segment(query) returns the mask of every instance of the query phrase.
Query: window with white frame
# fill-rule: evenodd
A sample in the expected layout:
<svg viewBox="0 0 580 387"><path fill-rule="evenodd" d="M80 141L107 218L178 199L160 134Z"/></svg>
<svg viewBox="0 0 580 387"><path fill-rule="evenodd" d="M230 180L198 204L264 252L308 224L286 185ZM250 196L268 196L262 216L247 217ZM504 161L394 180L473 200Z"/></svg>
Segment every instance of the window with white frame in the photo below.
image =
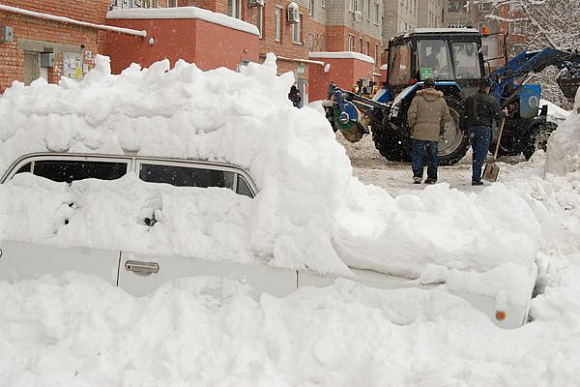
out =
<svg viewBox="0 0 580 387"><path fill-rule="evenodd" d="M302 42L302 20L303 16L304 15L300 14L297 22L293 24L292 25L293 44L301 44Z"/></svg>
<svg viewBox="0 0 580 387"><path fill-rule="evenodd" d="M278 7L276 7L275 12L275 41L277 42L281 42L281 35L282 21L283 9Z"/></svg>
<svg viewBox="0 0 580 387"><path fill-rule="evenodd" d="M169 0L168 3L168 7L178 7L178 0Z"/></svg>
<svg viewBox="0 0 580 387"><path fill-rule="evenodd" d="M326 0L321 0L321 5L322 7L326 7Z"/></svg>
<svg viewBox="0 0 580 387"><path fill-rule="evenodd" d="M378 45L375 45L374 54L374 60L376 65L380 64L379 63L378 59L379 53L379 49Z"/></svg>
<svg viewBox="0 0 580 387"><path fill-rule="evenodd" d="M236 18L241 19L242 0L228 0L228 15Z"/></svg>
<svg viewBox="0 0 580 387"><path fill-rule="evenodd" d="M315 8L314 0L309 0L309 16L312 17L314 16L314 6Z"/></svg>
<svg viewBox="0 0 580 387"><path fill-rule="evenodd" d="M348 36L347 43L347 51L354 51L354 36L349 34Z"/></svg>
<svg viewBox="0 0 580 387"><path fill-rule="evenodd" d="M263 34L263 24L264 12L264 8L260 6L255 8L257 8L257 21L256 25L258 29L260 38L263 39L264 35Z"/></svg>
<svg viewBox="0 0 580 387"><path fill-rule="evenodd" d="M528 26L527 20L521 19L523 20L516 20L512 21L509 25L509 31L511 34L518 35L522 35L527 28Z"/></svg>
<svg viewBox="0 0 580 387"><path fill-rule="evenodd" d="M348 7L349 11L354 12L355 6L355 0L348 0Z"/></svg>
<svg viewBox="0 0 580 387"><path fill-rule="evenodd" d="M379 18L380 8L379 4L375 3L374 5L375 11L373 16L373 20L374 24L378 25L380 20Z"/></svg>
<svg viewBox="0 0 580 387"><path fill-rule="evenodd" d="M367 0L367 20L371 21L371 0Z"/></svg>
<svg viewBox="0 0 580 387"><path fill-rule="evenodd" d="M355 12L361 12L361 4L362 0L354 0L354 4Z"/></svg>

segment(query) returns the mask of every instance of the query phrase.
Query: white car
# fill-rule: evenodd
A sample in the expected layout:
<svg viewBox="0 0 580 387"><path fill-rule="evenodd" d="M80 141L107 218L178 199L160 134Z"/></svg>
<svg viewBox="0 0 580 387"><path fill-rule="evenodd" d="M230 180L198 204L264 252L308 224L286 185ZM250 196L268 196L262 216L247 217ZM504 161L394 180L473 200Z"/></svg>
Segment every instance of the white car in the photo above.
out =
<svg viewBox="0 0 580 387"><path fill-rule="evenodd" d="M127 249L109 250L80 245L68 247L51 246L45 243L3 240L0 244L0 279L7 280L31 279L47 273L55 273L72 270L99 276L134 295L145 295L167 281L184 276L217 276L246 282L259 292L265 292L278 296L288 295L298 287L307 285L324 286L332 283L336 276L322 276L313 271L281 269L263 265L222 260L209 261L192 256L184 256L160 254L144 254ZM197 160L164 158L125 154L117 155L82 154L48 152L25 155L13 163L1 179L2 184L12 180L17 174L28 173L57 182L69 183L85 179L112 180L119 179L130 173L149 184L167 184L180 187L217 188L232 190L237 194L253 198L258 192L256 185L248 172L242 168L224 163ZM526 321L529 305L522 307L509 302L497 309L494 297L465 292L455 292L491 317L499 326L509 328L518 327ZM431 288L439 284L421 284L417 281L366 270L351 268L353 275L350 279L372 287L385 288L416 287ZM154 214L140 218L143 227L154 227L157 221ZM69 220L65 218L63 227L67 227ZM72 208L76 203L66 203Z"/></svg>

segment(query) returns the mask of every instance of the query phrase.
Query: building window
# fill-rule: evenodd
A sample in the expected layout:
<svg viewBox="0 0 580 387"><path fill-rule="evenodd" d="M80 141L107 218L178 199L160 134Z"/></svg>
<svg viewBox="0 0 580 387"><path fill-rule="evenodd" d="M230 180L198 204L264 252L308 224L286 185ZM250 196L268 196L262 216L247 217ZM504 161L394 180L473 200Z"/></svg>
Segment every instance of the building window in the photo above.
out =
<svg viewBox="0 0 580 387"><path fill-rule="evenodd" d="M264 14L263 12L264 8L260 6L257 7L257 21L256 25L258 29L260 38L263 39L263 18Z"/></svg>
<svg viewBox="0 0 580 387"><path fill-rule="evenodd" d="M310 17L314 17L314 0L309 0L309 15Z"/></svg>
<svg viewBox="0 0 580 387"><path fill-rule="evenodd" d="M236 18L241 19L242 0L228 0L228 15Z"/></svg>
<svg viewBox="0 0 580 387"><path fill-rule="evenodd" d="M354 0L354 4L355 12L361 12L361 1L363 0Z"/></svg>
<svg viewBox="0 0 580 387"><path fill-rule="evenodd" d="M366 54L369 56L371 56L370 42L367 42L366 47Z"/></svg>
<svg viewBox="0 0 580 387"><path fill-rule="evenodd" d="M492 4L490 3L480 3L479 2L478 7L479 12L490 12L492 8Z"/></svg>
<svg viewBox="0 0 580 387"><path fill-rule="evenodd" d="M178 7L178 0L169 0L168 3L168 7Z"/></svg>
<svg viewBox="0 0 580 387"><path fill-rule="evenodd" d="M509 31L511 34L518 35L523 35L524 31L526 30L528 26L527 24L527 20L515 20L509 24Z"/></svg>
<svg viewBox="0 0 580 387"><path fill-rule="evenodd" d="M379 63L378 58L379 53L379 49L378 45L375 45L374 54L374 60L376 65L380 64Z"/></svg>
<svg viewBox="0 0 580 387"><path fill-rule="evenodd" d="M363 50L364 45L363 38L361 38L359 39L360 47L360 52L361 54L364 53Z"/></svg>
<svg viewBox="0 0 580 387"><path fill-rule="evenodd" d="M292 25L292 27L293 43L297 44L301 44L302 42L302 30L301 32L302 26L302 20L303 16L304 15L300 14L297 22Z"/></svg>
<svg viewBox="0 0 580 387"><path fill-rule="evenodd" d="M278 7L275 10L275 41L277 42L281 42L281 37L282 19L283 9Z"/></svg>
<svg viewBox="0 0 580 387"><path fill-rule="evenodd" d="M349 34L348 37L347 46L348 44L347 50L350 51L354 51L354 36Z"/></svg>
<svg viewBox="0 0 580 387"><path fill-rule="evenodd" d="M371 21L371 0L367 0L367 20Z"/></svg>
<svg viewBox="0 0 580 387"><path fill-rule="evenodd" d="M326 0L321 0L321 5L322 7L326 7Z"/></svg>
<svg viewBox="0 0 580 387"><path fill-rule="evenodd" d="M464 0L450 0L448 4L448 11L451 12L459 12L463 11L466 4L466 1Z"/></svg>
<svg viewBox="0 0 580 387"><path fill-rule="evenodd" d="M379 4L375 3L374 5L375 11L373 16L373 20L374 24L378 25L379 23L379 18L380 8Z"/></svg>
<svg viewBox="0 0 580 387"><path fill-rule="evenodd" d="M348 7L349 11L354 12L355 8L355 0L348 0Z"/></svg>

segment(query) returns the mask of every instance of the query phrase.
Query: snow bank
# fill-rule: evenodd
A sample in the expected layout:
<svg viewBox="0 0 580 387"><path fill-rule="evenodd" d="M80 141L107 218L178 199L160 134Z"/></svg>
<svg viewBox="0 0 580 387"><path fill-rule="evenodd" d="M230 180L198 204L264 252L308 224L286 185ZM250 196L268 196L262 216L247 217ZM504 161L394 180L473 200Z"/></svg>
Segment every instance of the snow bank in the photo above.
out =
<svg viewBox="0 0 580 387"><path fill-rule="evenodd" d="M548 149L545 167L546 172L559 175L563 175L568 173L580 171L580 88L576 95L574 109L572 113L564 122L559 125L558 130L551 135L548 141Z"/></svg>
<svg viewBox="0 0 580 387"><path fill-rule="evenodd" d="M63 78L60 85L51 85L40 79L28 87L16 82L0 99L0 114L4 119L0 134L0 174L21 155L42 150L115 154L132 151L140 155L217 160L247 168L261 191L253 201L238 197L229 191L152 187L131 176L113 182L81 181L68 185L42 181L32 176L21 176L0 188L0 238L30 240L64 246L80 244L114 249L121 248L149 252L190 255L205 259L257 260L273 266L345 275L350 275L347 265L418 278L429 264L449 270L483 273L512 263L530 273L538 248L539 225L528 204L500 183L486 189L479 195L463 193L444 184L426 188L422 194L393 197L378 187L366 186L353 176L350 163L324 116L314 108L294 109L286 94L293 82L292 74L277 76L274 57L270 55L264 65L251 64L238 73L223 68L207 72L181 61L171 70L166 59L142 70L135 64L119 75L111 75L107 57L97 57L97 65L80 84ZM139 222L140 216L156 211L159 221L150 231Z"/></svg>

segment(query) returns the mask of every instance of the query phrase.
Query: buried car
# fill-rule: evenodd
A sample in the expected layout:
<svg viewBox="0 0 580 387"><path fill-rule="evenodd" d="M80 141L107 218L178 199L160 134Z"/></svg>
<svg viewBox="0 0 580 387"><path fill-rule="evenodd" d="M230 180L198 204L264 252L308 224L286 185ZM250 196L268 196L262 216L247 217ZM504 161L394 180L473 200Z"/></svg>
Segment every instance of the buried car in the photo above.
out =
<svg viewBox="0 0 580 387"><path fill-rule="evenodd" d="M426 189L423 194L394 197L377 187L367 186L352 176L352 168L343 148L337 143L322 112L310 108L294 109L285 96L293 77L289 74L278 76L271 56L264 65L251 64L237 73L224 69L206 72L180 61L171 70L166 60L144 70L134 66L117 75L112 75L106 58L97 57L97 67L79 84L66 80L57 86L38 81L27 87L16 84L0 98L0 113L5 119L0 134L0 249L0 278L12 280L67 270L94 273L135 295L146 294L164 282L182 276L209 275L244 280L258 291L283 296L302 286L324 286L341 277L379 288L440 287L464 298L503 327L516 327L525 322L536 275L535 259L539 226L526 202L500 185L488 188L480 195L465 194L442 184Z"/></svg>

